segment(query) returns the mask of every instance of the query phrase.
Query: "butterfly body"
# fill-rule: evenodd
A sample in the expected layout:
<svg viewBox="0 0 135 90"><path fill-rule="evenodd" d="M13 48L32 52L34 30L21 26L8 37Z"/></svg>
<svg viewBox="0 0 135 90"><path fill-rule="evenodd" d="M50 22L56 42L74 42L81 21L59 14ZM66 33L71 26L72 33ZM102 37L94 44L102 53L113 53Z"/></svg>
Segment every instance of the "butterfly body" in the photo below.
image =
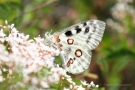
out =
<svg viewBox="0 0 135 90"><path fill-rule="evenodd" d="M49 33L46 34L46 39L45 43L49 45L54 47L55 48L60 50L61 51L60 56L62 57L63 63L64 68L69 72L73 74L77 74L81 73L85 70L88 69L91 59L91 50L95 49L99 44L100 40L101 41L104 31L105 27L105 23L101 21L97 20L88 20L90 21L85 21L74 25L70 27L64 29L57 32L52 35Z"/></svg>

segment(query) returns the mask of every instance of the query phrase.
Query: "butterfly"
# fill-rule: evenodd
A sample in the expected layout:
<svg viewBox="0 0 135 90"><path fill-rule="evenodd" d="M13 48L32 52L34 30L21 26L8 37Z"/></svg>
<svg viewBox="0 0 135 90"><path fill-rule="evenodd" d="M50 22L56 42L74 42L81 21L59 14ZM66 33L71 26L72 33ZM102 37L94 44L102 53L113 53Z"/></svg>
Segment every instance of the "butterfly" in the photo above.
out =
<svg viewBox="0 0 135 90"><path fill-rule="evenodd" d="M75 74L79 74L83 72L84 70L88 69L88 68L90 64L92 54L91 51L92 50L96 48L98 46L102 39L106 24L102 21L98 20L87 20L89 21L84 21L80 23L76 24L72 26L56 32L53 34L51 35L48 31L45 35L46 38L45 43L45 44L53 47L60 50L60 55L63 61L63 67L70 73Z"/></svg>

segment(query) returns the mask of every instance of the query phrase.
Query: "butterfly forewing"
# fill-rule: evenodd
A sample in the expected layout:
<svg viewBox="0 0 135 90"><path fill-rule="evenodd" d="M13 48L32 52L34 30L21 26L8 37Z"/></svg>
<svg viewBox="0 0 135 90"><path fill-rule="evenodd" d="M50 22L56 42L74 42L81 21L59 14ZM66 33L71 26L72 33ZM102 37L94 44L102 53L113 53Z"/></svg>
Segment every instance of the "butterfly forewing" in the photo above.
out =
<svg viewBox="0 0 135 90"><path fill-rule="evenodd" d="M97 20L88 20L90 21L85 21L74 25L63 30L57 32L53 34L53 36L57 36L58 38L57 40L59 44L63 45L60 47L61 51L61 56L63 60L64 66L67 71L74 74L83 72L84 70L88 68L91 60L91 50L95 49L99 44L102 38L104 31L105 27L105 23L101 21Z"/></svg>

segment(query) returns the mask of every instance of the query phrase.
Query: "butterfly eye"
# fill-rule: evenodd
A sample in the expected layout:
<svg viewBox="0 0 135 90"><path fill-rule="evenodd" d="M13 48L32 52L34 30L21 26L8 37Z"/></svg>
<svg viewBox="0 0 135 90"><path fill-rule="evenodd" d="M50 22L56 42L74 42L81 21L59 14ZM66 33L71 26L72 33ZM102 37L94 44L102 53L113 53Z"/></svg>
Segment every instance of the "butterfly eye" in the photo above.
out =
<svg viewBox="0 0 135 90"><path fill-rule="evenodd" d="M70 45L74 43L74 39L69 39L68 38L67 43Z"/></svg>
<svg viewBox="0 0 135 90"><path fill-rule="evenodd" d="M78 57L82 56L82 51L79 49L78 48L75 52L75 56Z"/></svg>
<svg viewBox="0 0 135 90"><path fill-rule="evenodd" d="M85 30L85 33L88 33L89 32L89 28L88 26Z"/></svg>

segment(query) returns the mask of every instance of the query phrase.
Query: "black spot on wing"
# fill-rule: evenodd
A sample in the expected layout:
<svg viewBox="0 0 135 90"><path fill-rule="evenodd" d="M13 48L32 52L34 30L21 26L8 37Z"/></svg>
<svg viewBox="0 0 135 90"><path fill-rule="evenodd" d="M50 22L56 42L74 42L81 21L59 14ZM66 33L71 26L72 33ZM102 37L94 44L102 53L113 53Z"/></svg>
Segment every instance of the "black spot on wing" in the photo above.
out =
<svg viewBox="0 0 135 90"><path fill-rule="evenodd" d="M73 35L71 31L66 31L65 34L67 36L72 36Z"/></svg>
<svg viewBox="0 0 135 90"><path fill-rule="evenodd" d="M75 28L76 32L79 33L81 32L81 28Z"/></svg>
<svg viewBox="0 0 135 90"><path fill-rule="evenodd" d="M88 24L85 22L84 21L83 26L86 26Z"/></svg>

